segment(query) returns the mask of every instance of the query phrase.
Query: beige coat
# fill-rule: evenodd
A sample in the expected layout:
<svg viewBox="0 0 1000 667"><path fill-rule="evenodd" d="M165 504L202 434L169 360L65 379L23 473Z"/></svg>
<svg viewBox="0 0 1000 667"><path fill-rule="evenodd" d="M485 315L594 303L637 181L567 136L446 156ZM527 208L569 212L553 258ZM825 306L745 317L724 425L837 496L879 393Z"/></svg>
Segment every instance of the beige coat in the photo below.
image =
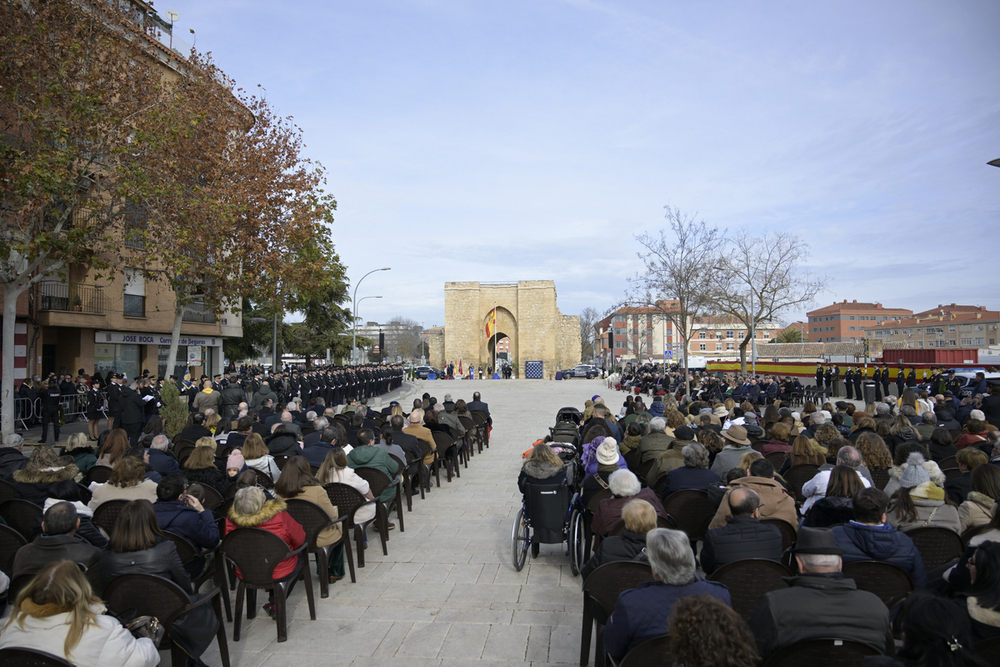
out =
<svg viewBox="0 0 1000 667"><path fill-rule="evenodd" d="M784 520L797 530L798 524L794 499L786 493L780 483L773 479L751 476L733 480L708 528L712 529L726 525L726 519L732 516L728 501L730 492L735 488L740 487L750 488L757 492L763 504L760 511L760 519L775 518Z"/></svg>
<svg viewBox="0 0 1000 667"><path fill-rule="evenodd" d="M995 501L988 496L976 491L970 491L966 500L959 507L959 513L961 521L961 530L963 533L970 528L976 527L987 524L992 520L991 510Z"/></svg>
<svg viewBox="0 0 1000 667"><path fill-rule="evenodd" d="M331 519L336 519L339 515L338 508L332 504L326 491L320 486L305 486L300 494L294 497L311 502L321 507ZM341 524L329 527L320 532L317 541L317 546L321 547L330 545L336 543L341 540L342 531Z"/></svg>

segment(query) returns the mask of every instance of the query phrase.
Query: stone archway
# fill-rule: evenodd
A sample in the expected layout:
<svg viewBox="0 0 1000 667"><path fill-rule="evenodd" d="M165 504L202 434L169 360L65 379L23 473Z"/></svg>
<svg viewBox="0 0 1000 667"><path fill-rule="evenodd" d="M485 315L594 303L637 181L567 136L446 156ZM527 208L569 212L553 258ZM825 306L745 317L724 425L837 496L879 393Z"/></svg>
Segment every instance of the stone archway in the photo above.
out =
<svg viewBox="0 0 1000 667"><path fill-rule="evenodd" d="M496 332L494 336L486 336L486 325L494 311L493 307L483 316L482 325L482 343L480 347L480 361L485 365L493 366L495 343L504 338L509 338L511 343L510 358L512 364L516 364L518 357L518 340L517 333L518 325L515 317L507 308L496 306Z"/></svg>

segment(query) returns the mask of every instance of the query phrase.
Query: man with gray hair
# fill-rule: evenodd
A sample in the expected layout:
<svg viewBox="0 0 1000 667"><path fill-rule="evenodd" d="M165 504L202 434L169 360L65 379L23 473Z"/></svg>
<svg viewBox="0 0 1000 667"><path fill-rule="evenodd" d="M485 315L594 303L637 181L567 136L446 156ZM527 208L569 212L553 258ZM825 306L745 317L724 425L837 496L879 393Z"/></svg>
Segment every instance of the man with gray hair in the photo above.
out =
<svg viewBox="0 0 1000 667"><path fill-rule="evenodd" d="M892 415L890 406L884 402L878 402L876 405L876 414L873 418L876 423L881 422L886 422L891 425L894 420Z"/></svg>
<svg viewBox="0 0 1000 667"><path fill-rule="evenodd" d="M19 434L15 433L11 433L4 438L0 450L0 479L8 481L12 480L13 473L24 468L27 464L29 459L22 452L24 441L23 437Z"/></svg>
<svg viewBox="0 0 1000 667"><path fill-rule="evenodd" d="M653 581L645 582L620 594L615 608L605 628L604 647L608 654L617 661L622 659L630 650L645 640L664 634L675 603L685 597L702 594L707 594L731 606L730 593L724 584L704 580L697 576L695 560L687 535L682 531L658 528L646 534L646 551L653 574Z"/></svg>
<svg viewBox="0 0 1000 667"><path fill-rule="evenodd" d="M621 519L621 513L625 505L633 499L641 499L650 503L656 511L657 515L667 519L667 514L659 498L652 489L642 487L636 475L627 469L620 469L611 473L608 479L608 486L614 497L603 499L600 503L592 521L592 530L595 534L606 535L616 526Z"/></svg>
<svg viewBox="0 0 1000 667"><path fill-rule="evenodd" d="M932 433L937 426L937 415L932 411L926 411L921 416L921 421L914 427L920 441L929 441Z"/></svg>
<svg viewBox="0 0 1000 667"><path fill-rule="evenodd" d="M787 580L791 587L767 593L759 599L749 618L749 624L762 658L766 659L777 650L800 641L829 637L863 643L882 652L892 648L888 609L873 593L857 590L854 580L843 577L841 556L844 552L829 529L804 527L799 532L794 552L800 574Z"/></svg>
<svg viewBox="0 0 1000 667"><path fill-rule="evenodd" d="M149 465L152 470L158 473L162 476L179 472L180 470L177 460L167 453L170 443L168 437L164 434L159 434L153 437L149 447L146 451L145 460Z"/></svg>
<svg viewBox="0 0 1000 667"><path fill-rule="evenodd" d="M719 485L721 480L718 474L708 469L709 455L705 447L696 441L682 447L684 466L670 471L662 488L661 497L665 498L671 494L680 490L691 489L704 490L711 485Z"/></svg>
<svg viewBox="0 0 1000 667"><path fill-rule="evenodd" d="M667 451L675 438L665 433L666 425L666 420L661 417L655 417L649 421L649 433L641 438L636 448L637 449L640 463L655 459L663 452ZM620 442L622 440L615 438Z"/></svg>
<svg viewBox="0 0 1000 667"><path fill-rule="evenodd" d="M303 447L310 447L315 445L320 442L324 442L321 438L323 429L329 425L329 420L324 417L316 417L313 412L314 416L311 422L313 431L302 438Z"/></svg>
<svg viewBox="0 0 1000 667"><path fill-rule="evenodd" d="M803 517L814 503L825 496L833 465L819 471L813 478L803 484L802 493L806 499L801 510ZM862 464L862 456L859 450L852 446L843 446L837 453L837 465L845 465L856 471L865 488L871 488L871 481L862 474L859 469Z"/></svg>

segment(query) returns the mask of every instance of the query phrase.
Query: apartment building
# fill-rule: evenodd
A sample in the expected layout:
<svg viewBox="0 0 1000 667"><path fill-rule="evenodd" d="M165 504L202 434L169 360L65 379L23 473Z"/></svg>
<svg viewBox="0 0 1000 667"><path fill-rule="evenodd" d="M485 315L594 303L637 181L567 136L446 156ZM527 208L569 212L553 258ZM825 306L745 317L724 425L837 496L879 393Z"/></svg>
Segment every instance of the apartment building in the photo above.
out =
<svg viewBox="0 0 1000 667"><path fill-rule="evenodd" d="M808 327L808 342L857 342L865 337L868 328L888 323L894 323L913 316L912 310L899 308L886 308L880 303L870 303L844 300L807 313Z"/></svg>
<svg viewBox="0 0 1000 667"><path fill-rule="evenodd" d="M901 343L908 349L947 348L977 348L997 345L1000 322L1000 311L991 311L982 306L958 305L954 303L949 305L939 305L935 308L920 312L887 326L875 326L866 330L866 336L888 342Z"/></svg>

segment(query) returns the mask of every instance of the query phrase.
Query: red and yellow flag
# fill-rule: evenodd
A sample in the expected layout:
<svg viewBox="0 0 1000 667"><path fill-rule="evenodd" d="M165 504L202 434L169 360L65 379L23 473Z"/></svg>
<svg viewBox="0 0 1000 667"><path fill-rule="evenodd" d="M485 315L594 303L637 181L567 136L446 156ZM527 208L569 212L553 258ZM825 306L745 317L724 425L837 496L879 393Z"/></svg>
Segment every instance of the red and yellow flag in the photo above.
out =
<svg viewBox="0 0 1000 667"><path fill-rule="evenodd" d="M487 337L492 337L496 329L496 313L495 309L489 313L486 323L486 333Z"/></svg>

